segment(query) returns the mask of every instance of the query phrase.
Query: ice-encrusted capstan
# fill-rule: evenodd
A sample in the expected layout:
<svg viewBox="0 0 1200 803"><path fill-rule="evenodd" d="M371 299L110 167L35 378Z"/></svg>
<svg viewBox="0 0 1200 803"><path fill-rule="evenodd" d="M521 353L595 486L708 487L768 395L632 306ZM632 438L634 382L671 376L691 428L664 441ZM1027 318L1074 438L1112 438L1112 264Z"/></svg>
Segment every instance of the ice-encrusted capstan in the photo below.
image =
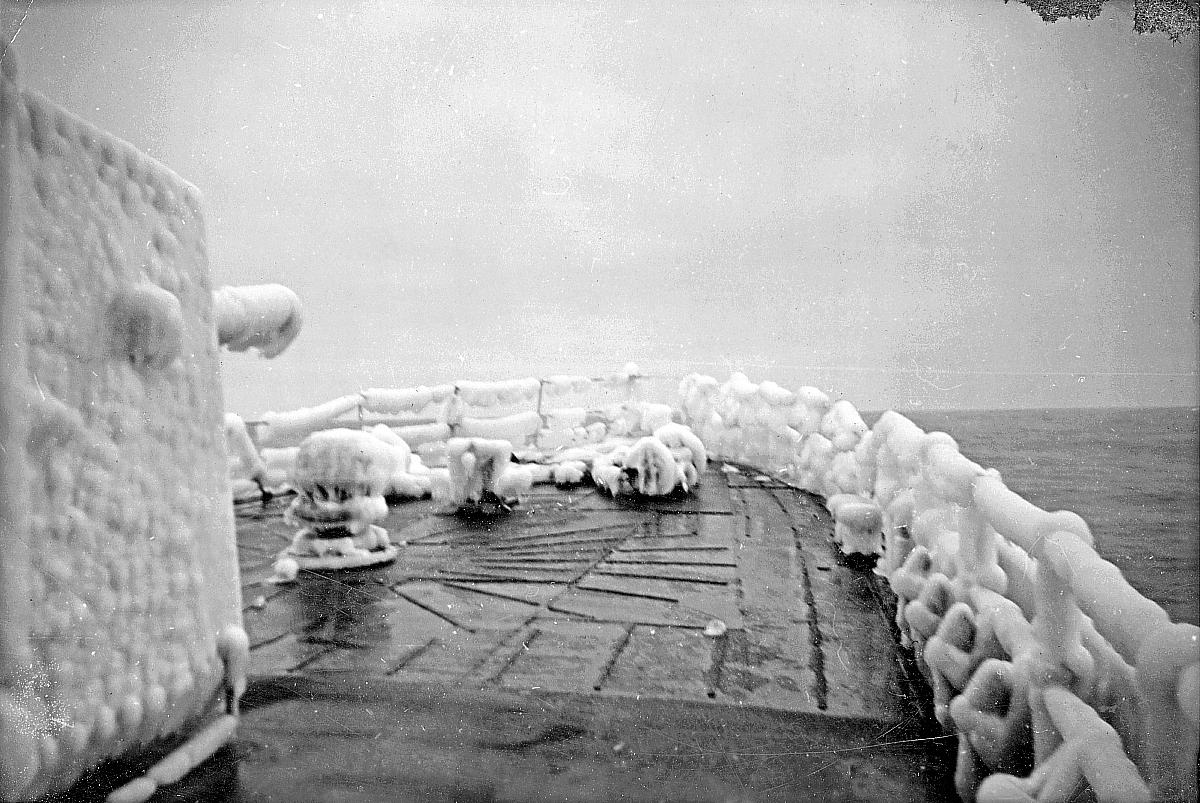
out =
<svg viewBox="0 0 1200 803"><path fill-rule="evenodd" d="M387 504L383 495L397 469L397 459L393 447L369 433L347 429L334 429L313 433L302 442L291 472L291 481L298 494L286 512L286 522L300 528L291 544L280 556L281 562L288 558L304 569L354 568L388 562L398 555L398 547L391 543L387 531L375 523L387 516Z"/></svg>

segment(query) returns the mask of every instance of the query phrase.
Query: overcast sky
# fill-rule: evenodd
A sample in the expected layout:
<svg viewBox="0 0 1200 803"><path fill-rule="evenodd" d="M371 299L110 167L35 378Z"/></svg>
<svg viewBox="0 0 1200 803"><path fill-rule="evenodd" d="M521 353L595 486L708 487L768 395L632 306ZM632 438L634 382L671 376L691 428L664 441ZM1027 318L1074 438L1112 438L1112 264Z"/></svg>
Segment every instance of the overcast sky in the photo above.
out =
<svg viewBox="0 0 1200 803"><path fill-rule="evenodd" d="M160 159L201 188L215 284L286 283L306 302L306 328L288 353L270 362L239 355L224 360L228 407L246 414L310 404L360 388L537 374L610 371L633 359L647 372L674 378L695 369L724 378L731 367L790 386L811 383L868 409L1196 404L1198 244L1197 44L1132 33L1131 5L1108 2L1098 20L1047 24L1018 2L912 2L499 4L64 2L35 1L16 40L25 83Z"/></svg>

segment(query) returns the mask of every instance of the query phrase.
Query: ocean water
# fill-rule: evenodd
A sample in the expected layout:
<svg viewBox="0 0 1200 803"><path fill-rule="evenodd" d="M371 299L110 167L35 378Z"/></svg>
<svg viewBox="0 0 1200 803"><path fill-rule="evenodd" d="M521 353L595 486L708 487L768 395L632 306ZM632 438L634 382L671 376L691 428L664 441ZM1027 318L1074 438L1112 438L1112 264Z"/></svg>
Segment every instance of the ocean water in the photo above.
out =
<svg viewBox="0 0 1200 803"><path fill-rule="evenodd" d="M1135 589L1162 606L1174 621L1199 624L1200 574L1200 416L1195 408L1134 409L1067 409L915 412L901 411L926 431L946 431L955 438L966 457L999 471L1010 488L1046 510L1073 510L1088 522L1101 555L1118 566Z"/></svg>

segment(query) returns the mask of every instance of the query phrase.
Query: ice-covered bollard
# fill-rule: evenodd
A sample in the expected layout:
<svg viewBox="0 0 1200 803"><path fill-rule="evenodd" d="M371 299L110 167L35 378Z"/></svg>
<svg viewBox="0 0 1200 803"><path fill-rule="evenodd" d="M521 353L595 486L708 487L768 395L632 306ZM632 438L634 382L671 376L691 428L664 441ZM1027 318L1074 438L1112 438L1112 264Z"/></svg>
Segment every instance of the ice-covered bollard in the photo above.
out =
<svg viewBox="0 0 1200 803"><path fill-rule="evenodd" d="M477 438L452 438L447 443L447 461L449 472L449 487L437 495L439 500L461 509L486 509L493 506L498 510L507 509L532 487L533 473L529 468L511 462L512 446L508 441Z"/></svg>
<svg viewBox="0 0 1200 803"><path fill-rule="evenodd" d="M682 424L670 423L656 429L653 434L656 439L662 442L671 450L676 462L685 492L697 486L708 466L708 456L706 447L699 437L688 427Z"/></svg>
<svg viewBox="0 0 1200 803"><path fill-rule="evenodd" d="M641 438L631 447L625 459L624 469L628 482L637 493L646 496L665 496L673 492L683 479L677 467L673 453L666 444L653 436Z"/></svg>
<svg viewBox="0 0 1200 803"><path fill-rule="evenodd" d="M333 429L315 433L302 442L293 467L291 480L298 494L286 514L286 521L300 528L291 545L281 556L291 557L304 569L353 568L387 562L395 559L399 548L391 543L386 530L374 523L386 517L387 505L383 496L395 472L397 459L392 446L368 433L346 429Z"/></svg>
<svg viewBox="0 0 1200 803"><path fill-rule="evenodd" d="M612 496L630 490L623 468L628 449L624 446L618 446L610 451L598 454L593 460L591 471L593 481L598 489Z"/></svg>
<svg viewBox="0 0 1200 803"><path fill-rule="evenodd" d="M843 554L848 555L879 555L882 551L882 514L877 504L863 497L852 494L839 494L829 498L827 505L835 520L834 540L838 543Z"/></svg>
<svg viewBox="0 0 1200 803"><path fill-rule="evenodd" d="M636 494L643 496L666 496L679 492L687 493L698 483L701 473L707 465L707 449L688 427L673 423L659 428L655 435L643 437L630 446L621 444L597 454L592 461L591 476L598 489L611 495Z"/></svg>

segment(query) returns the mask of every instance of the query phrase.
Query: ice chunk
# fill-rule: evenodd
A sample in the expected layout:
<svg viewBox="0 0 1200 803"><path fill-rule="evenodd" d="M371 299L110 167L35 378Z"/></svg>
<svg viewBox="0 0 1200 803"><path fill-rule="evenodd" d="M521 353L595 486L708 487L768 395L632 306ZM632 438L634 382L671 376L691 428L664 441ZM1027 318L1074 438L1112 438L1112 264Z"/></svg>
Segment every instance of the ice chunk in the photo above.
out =
<svg viewBox="0 0 1200 803"><path fill-rule="evenodd" d="M644 402L638 405L641 413L641 431L651 432L672 422L673 410L668 404Z"/></svg>
<svg viewBox="0 0 1200 803"><path fill-rule="evenodd" d="M780 386L774 382L768 380L760 383L758 387L759 394L766 403L772 406L791 407L795 402L797 397L795 393Z"/></svg>
<svg viewBox="0 0 1200 803"><path fill-rule="evenodd" d="M410 445L391 428L383 424L379 424L365 430L370 434L392 447L398 466L397 470L407 473L412 455Z"/></svg>
<svg viewBox="0 0 1200 803"><path fill-rule="evenodd" d="M428 469L421 463L420 458L413 455L407 443L390 427L381 424L367 429L368 433L380 439L392 449L396 460L396 468L389 481L385 495L404 498L422 498L430 492L430 482L428 478Z"/></svg>
<svg viewBox="0 0 1200 803"><path fill-rule="evenodd" d="M622 434L631 433L650 433L659 427L672 421L673 411L670 405L650 402L631 402L611 408L609 415L612 420L611 430Z"/></svg>
<svg viewBox="0 0 1200 803"><path fill-rule="evenodd" d="M583 481L586 476L588 471L587 466L583 461L577 460L569 460L557 464L553 466L553 480L556 485L570 485L577 484Z"/></svg>
<svg viewBox="0 0 1200 803"><path fill-rule="evenodd" d="M533 484L545 484L555 482L554 478L555 466L553 465L538 463L529 463L528 466L531 472L532 480Z"/></svg>
<svg viewBox="0 0 1200 803"><path fill-rule="evenodd" d="M277 559L273 566L273 575L268 581L275 584L285 584L294 582L299 574L300 568L298 562L292 557L284 556Z"/></svg>
<svg viewBox="0 0 1200 803"><path fill-rule="evenodd" d="M822 420L820 426L820 432L833 443L835 448L839 451L849 451L854 449L869 429L852 403L846 400L840 400L832 405Z"/></svg>
<svg viewBox="0 0 1200 803"><path fill-rule="evenodd" d="M857 493L861 484L860 471L854 452L842 451L835 454L829 468L828 484L843 493Z"/></svg>
<svg viewBox="0 0 1200 803"><path fill-rule="evenodd" d="M399 473L393 476L387 495L407 499L419 499L428 496L431 492L431 482L429 474Z"/></svg>
<svg viewBox="0 0 1200 803"><path fill-rule="evenodd" d="M523 496L531 490L535 478L532 469L527 465L509 462L502 467L494 481L493 490L496 496L503 502L507 504L513 504L519 502Z"/></svg>
<svg viewBox="0 0 1200 803"><path fill-rule="evenodd" d="M858 467L858 486L854 491L866 496L870 496L874 489L877 456L878 452L873 432L868 431L860 440L853 453L855 461Z"/></svg>
<svg viewBox="0 0 1200 803"><path fill-rule="evenodd" d="M819 433L813 433L806 437L802 443L796 462L795 471L798 483L803 489L830 497L840 491L836 488L831 488L826 476L830 469L836 452L831 442Z"/></svg>
<svg viewBox="0 0 1200 803"><path fill-rule="evenodd" d="M797 399L789 414L789 425L805 436L820 430L821 422L831 406L830 398L823 392L811 386L804 386L796 391Z"/></svg>

